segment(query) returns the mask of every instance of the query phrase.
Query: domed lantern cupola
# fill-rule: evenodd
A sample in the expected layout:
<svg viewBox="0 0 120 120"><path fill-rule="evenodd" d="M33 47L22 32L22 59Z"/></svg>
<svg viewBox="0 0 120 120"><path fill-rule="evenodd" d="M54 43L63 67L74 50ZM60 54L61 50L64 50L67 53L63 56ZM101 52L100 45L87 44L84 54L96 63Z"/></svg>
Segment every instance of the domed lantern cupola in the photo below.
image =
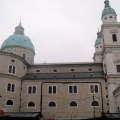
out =
<svg viewBox="0 0 120 120"><path fill-rule="evenodd" d="M21 24L21 19L20 22L18 26L16 27L15 28L15 34L19 34L24 35L24 29Z"/></svg>
<svg viewBox="0 0 120 120"><path fill-rule="evenodd" d="M102 38L100 36L100 32L98 30L97 37L97 38L95 42L95 52L101 52L102 51L103 41L102 43Z"/></svg>
<svg viewBox="0 0 120 120"><path fill-rule="evenodd" d="M34 46L31 41L29 37L25 36L24 31L24 29L21 24L21 20L19 24L16 28L15 26L15 31L13 35L11 35L2 43L1 47L1 51L3 51L15 54L20 56L24 58L29 64L33 64L34 63L34 59L35 51Z"/></svg>
<svg viewBox="0 0 120 120"><path fill-rule="evenodd" d="M101 62L101 54L103 47L103 41L100 35L100 33L98 29L97 38L95 42L95 50L94 57L93 58L95 62Z"/></svg>
<svg viewBox="0 0 120 120"><path fill-rule="evenodd" d="M102 19L103 23L110 22L117 22L117 15L115 11L110 5L109 2L110 4L109 0L105 0L104 4L105 2L105 7L103 11L102 12Z"/></svg>

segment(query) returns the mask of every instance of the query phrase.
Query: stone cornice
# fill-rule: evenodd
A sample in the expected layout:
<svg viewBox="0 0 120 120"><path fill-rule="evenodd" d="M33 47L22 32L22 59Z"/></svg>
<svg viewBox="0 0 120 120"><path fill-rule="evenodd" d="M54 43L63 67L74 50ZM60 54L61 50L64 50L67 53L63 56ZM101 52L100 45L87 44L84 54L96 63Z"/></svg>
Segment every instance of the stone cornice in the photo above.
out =
<svg viewBox="0 0 120 120"><path fill-rule="evenodd" d="M13 47L18 48L18 47L27 49L30 50L35 56L35 52L31 49L23 46L15 45L11 45L9 46L9 45L4 47L0 50L6 49L4 48L9 48Z"/></svg>
<svg viewBox="0 0 120 120"><path fill-rule="evenodd" d="M120 74L110 74L105 77L107 78L120 78Z"/></svg>
<svg viewBox="0 0 120 120"><path fill-rule="evenodd" d="M1 77L7 78L16 79L20 81L21 79L21 78L14 75L6 74L0 73L0 77Z"/></svg>
<svg viewBox="0 0 120 120"><path fill-rule="evenodd" d="M77 63L71 63L67 62L69 63L47 63L37 64L29 65L29 68L37 68L42 67L40 68L44 68L48 67L46 68L55 67L74 67L72 66L76 67L85 66L91 65L89 66L102 66L102 63L100 62L92 62L86 63L88 62L83 63L85 62L81 63L83 62L77 62L79 63L75 62Z"/></svg>

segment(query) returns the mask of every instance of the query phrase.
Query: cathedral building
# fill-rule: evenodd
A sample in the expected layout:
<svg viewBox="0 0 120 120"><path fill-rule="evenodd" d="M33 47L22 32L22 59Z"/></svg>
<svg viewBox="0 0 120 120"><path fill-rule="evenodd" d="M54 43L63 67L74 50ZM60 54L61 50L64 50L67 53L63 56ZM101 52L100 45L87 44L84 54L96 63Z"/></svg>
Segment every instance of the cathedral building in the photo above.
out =
<svg viewBox="0 0 120 120"><path fill-rule="evenodd" d="M100 117L102 113L116 113L120 112L120 24L117 20L117 15L114 9L110 5L109 0L105 0L105 6L103 10L101 18L102 20L101 30L97 34L97 38L95 42L95 52L93 58L95 62L69 63L50 63L36 64L34 63L35 49L29 37L25 36L24 32L24 28L21 24L21 21L15 29L14 34L10 36L5 40L1 46L0 55L0 109L3 109L7 112L41 112L44 119L67 120L73 118L76 120L78 119L87 118Z"/></svg>

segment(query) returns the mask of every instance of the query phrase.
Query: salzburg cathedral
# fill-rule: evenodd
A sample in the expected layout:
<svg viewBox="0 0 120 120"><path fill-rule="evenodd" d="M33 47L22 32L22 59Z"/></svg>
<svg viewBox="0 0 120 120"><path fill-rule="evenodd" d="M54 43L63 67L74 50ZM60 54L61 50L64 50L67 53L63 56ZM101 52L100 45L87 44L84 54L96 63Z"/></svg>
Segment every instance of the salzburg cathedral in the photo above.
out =
<svg viewBox="0 0 120 120"><path fill-rule="evenodd" d="M94 62L60 63L45 63L35 64L34 61L35 51L35 47L29 37L25 36L24 32L24 28L20 22L15 28L14 34L9 36L1 45L0 52L0 109L2 109L6 112L16 112L20 113L27 112L41 112L43 120L71 120L71 118L77 120L89 118L100 117L102 113L120 113L120 24L117 20L117 13L112 7L109 0L104 0L103 10L101 14L102 25L101 26L100 31L97 32L97 36L95 42L95 51L93 57Z"/></svg>

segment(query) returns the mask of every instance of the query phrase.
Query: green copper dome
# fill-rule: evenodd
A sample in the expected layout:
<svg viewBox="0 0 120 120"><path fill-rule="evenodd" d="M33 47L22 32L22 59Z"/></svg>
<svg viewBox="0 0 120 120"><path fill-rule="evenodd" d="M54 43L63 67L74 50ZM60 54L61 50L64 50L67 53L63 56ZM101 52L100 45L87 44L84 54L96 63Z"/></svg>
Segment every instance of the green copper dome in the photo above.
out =
<svg viewBox="0 0 120 120"><path fill-rule="evenodd" d="M31 49L32 50L35 52L34 46L33 45L31 41L28 37L24 35L24 29L21 24L21 21L20 23L16 28L15 26L15 31L13 35L9 36L3 43L1 46L1 49L5 47L12 46L19 46Z"/></svg>
<svg viewBox="0 0 120 120"><path fill-rule="evenodd" d="M105 2L105 7L103 11L102 12L102 17L107 14L113 14L117 15L114 9L112 8L111 7L109 3L109 0L105 0L104 4Z"/></svg>
<svg viewBox="0 0 120 120"><path fill-rule="evenodd" d="M99 30L98 29L97 38L95 42L95 46L101 44L101 39Z"/></svg>
<svg viewBox="0 0 120 120"><path fill-rule="evenodd" d="M98 38L95 42L95 46L101 44L101 38Z"/></svg>
<svg viewBox="0 0 120 120"><path fill-rule="evenodd" d="M14 35L9 36L11 37L7 37L9 38L5 40L1 46L1 49L7 46L19 46L28 48L33 50L34 51L35 51L34 47L30 39L26 36L18 34L14 34Z"/></svg>
<svg viewBox="0 0 120 120"><path fill-rule="evenodd" d="M102 15L103 16L107 14L113 14L117 15L114 9L110 7L107 7L103 10Z"/></svg>

